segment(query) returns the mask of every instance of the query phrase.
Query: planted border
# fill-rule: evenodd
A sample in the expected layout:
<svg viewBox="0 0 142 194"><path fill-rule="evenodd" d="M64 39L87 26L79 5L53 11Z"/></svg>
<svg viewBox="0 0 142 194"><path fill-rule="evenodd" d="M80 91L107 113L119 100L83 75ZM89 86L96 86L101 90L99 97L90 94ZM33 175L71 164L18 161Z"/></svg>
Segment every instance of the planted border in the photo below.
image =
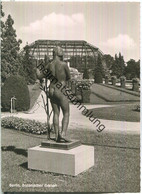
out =
<svg viewBox="0 0 142 194"><path fill-rule="evenodd" d="M27 119L20 118L11 116L9 117L5 117L1 119L1 126L5 128L8 128L20 131L22 131L34 134L38 134L38 135L47 133L47 125L46 123L42 123L38 121Z"/></svg>

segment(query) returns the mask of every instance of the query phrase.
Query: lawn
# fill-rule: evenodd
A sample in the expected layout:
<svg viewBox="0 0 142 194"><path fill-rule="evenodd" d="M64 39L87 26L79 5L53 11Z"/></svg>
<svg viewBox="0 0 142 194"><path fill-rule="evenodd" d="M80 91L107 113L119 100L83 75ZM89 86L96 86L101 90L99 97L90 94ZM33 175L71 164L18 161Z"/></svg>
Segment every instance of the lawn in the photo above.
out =
<svg viewBox="0 0 142 194"><path fill-rule="evenodd" d="M111 120L124 121L136 122L140 122L140 112L139 112L135 110L137 105L138 104L124 104L126 105L122 104L124 105L117 105L113 107L98 108L92 109L91 109L93 113L93 116L98 118L101 119Z"/></svg>
<svg viewBox="0 0 142 194"><path fill-rule="evenodd" d="M102 85L98 84L93 84L91 88L92 93L93 93L100 98L108 102L127 102L140 101L140 97L130 94L126 93L122 91L117 90L112 88L106 87Z"/></svg>
<svg viewBox="0 0 142 194"><path fill-rule="evenodd" d="M33 135L13 130L2 128L2 186L2 190L11 192L15 191L32 192L38 191L45 192L103 192L140 192L140 157L139 142L140 140L138 135L112 134L104 132L100 133L87 130L69 129L69 138L80 139L82 143L92 145L94 145L95 151L95 166L86 171L82 173L75 177L51 173L40 171L32 171L27 168L27 149L34 146L39 145L44 138L45 140L45 135ZM58 186L54 188L48 187L35 188L9 187L10 182L12 184L18 184L22 185L23 183L28 184L55 184Z"/></svg>

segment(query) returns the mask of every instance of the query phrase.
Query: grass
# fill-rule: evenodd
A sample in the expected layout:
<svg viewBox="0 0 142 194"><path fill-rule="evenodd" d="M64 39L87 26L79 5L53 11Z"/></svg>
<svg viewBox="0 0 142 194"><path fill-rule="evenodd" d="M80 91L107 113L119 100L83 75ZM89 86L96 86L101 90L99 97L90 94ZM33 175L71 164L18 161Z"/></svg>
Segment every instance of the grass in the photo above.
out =
<svg viewBox="0 0 142 194"><path fill-rule="evenodd" d="M98 118L101 119L113 120L122 121L136 122L140 122L140 112L139 112L135 110L137 105L135 104L126 104L124 105L117 105L113 107L98 108L92 109L91 109L93 113L93 116Z"/></svg>
<svg viewBox="0 0 142 194"><path fill-rule="evenodd" d="M2 191L17 192L23 191L24 192L54 192L121 192L140 192L140 160L139 139L139 135L134 135L110 134L105 132L99 133L95 131L94 132L86 130L70 129L69 132L69 137L71 138L80 139L82 143L94 145L95 149L95 166L86 171L82 173L75 177L51 173L40 171L32 171L27 168L27 149L34 146L39 145L44 138L45 140L45 135L32 135L8 129L2 128ZM57 184L57 187L53 188L43 188L45 187L37 188L23 188L9 187L10 183L14 184L15 183L22 185L22 183L35 184Z"/></svg>
<svg viewBox="0 0 142 194"><path fill-rule="evenodd" d="M115 85L115 86L108 84L100 84L106 87L112 88L116 90L122 91L127 93L130 94L137 96L140 96L140 91L138 92L131 90L133 89L127 88L128 87L123 88L120 86Z"/></svg>
<svg viewBox="0 0 142 194"><path fill-rule="evenodd" d="M93 93L98 97L108 102L127 102L140 101L140 97L132 95L133 94L129 94L122 91L117 90L113 88L106 87L103 85L97 84L93 84L91 89L92 93Z"/></svg>

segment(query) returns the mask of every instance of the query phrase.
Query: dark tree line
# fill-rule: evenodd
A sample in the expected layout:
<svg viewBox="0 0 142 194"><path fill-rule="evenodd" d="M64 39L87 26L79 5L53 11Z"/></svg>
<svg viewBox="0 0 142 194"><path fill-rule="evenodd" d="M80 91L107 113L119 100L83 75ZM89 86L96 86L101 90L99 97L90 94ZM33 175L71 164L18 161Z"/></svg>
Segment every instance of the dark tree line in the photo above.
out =
<svg viewBox="0 0 142 194"><path fill-rule="evenodd" d="M130 61L125 62L123 57L120 52L118 56L116 54L114 58L110 55L104 55L104 56L108 70L109 69L111 73L111 75L114 75L118 77L118 78L124 75L125 77L126 75L126 79L132 79L136 77L140 78L140 60L136 61L133 59L128 60Z"/></svg>

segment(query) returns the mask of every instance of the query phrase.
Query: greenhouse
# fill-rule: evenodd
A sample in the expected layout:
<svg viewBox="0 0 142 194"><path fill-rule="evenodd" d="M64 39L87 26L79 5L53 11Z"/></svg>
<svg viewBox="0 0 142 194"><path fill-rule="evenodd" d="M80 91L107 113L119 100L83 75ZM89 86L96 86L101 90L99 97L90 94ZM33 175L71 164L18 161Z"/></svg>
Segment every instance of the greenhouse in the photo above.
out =
<svg viewBox="0 0 142 194"><path fill-rule="evenodd" d="M64 52L64 61L66 61L69 65L70 66L75 68L82 72L84 68L94 69L94 67L97 62L97 58L99 53L103 60L103 52L98 48L90 44L85 41L81 40L38 40L28 45L30 50L30 54L37 60L40 60L45 58L45 54L51 61L53 58L53 48L57 46L63 47L62 48Z"/></svg>

